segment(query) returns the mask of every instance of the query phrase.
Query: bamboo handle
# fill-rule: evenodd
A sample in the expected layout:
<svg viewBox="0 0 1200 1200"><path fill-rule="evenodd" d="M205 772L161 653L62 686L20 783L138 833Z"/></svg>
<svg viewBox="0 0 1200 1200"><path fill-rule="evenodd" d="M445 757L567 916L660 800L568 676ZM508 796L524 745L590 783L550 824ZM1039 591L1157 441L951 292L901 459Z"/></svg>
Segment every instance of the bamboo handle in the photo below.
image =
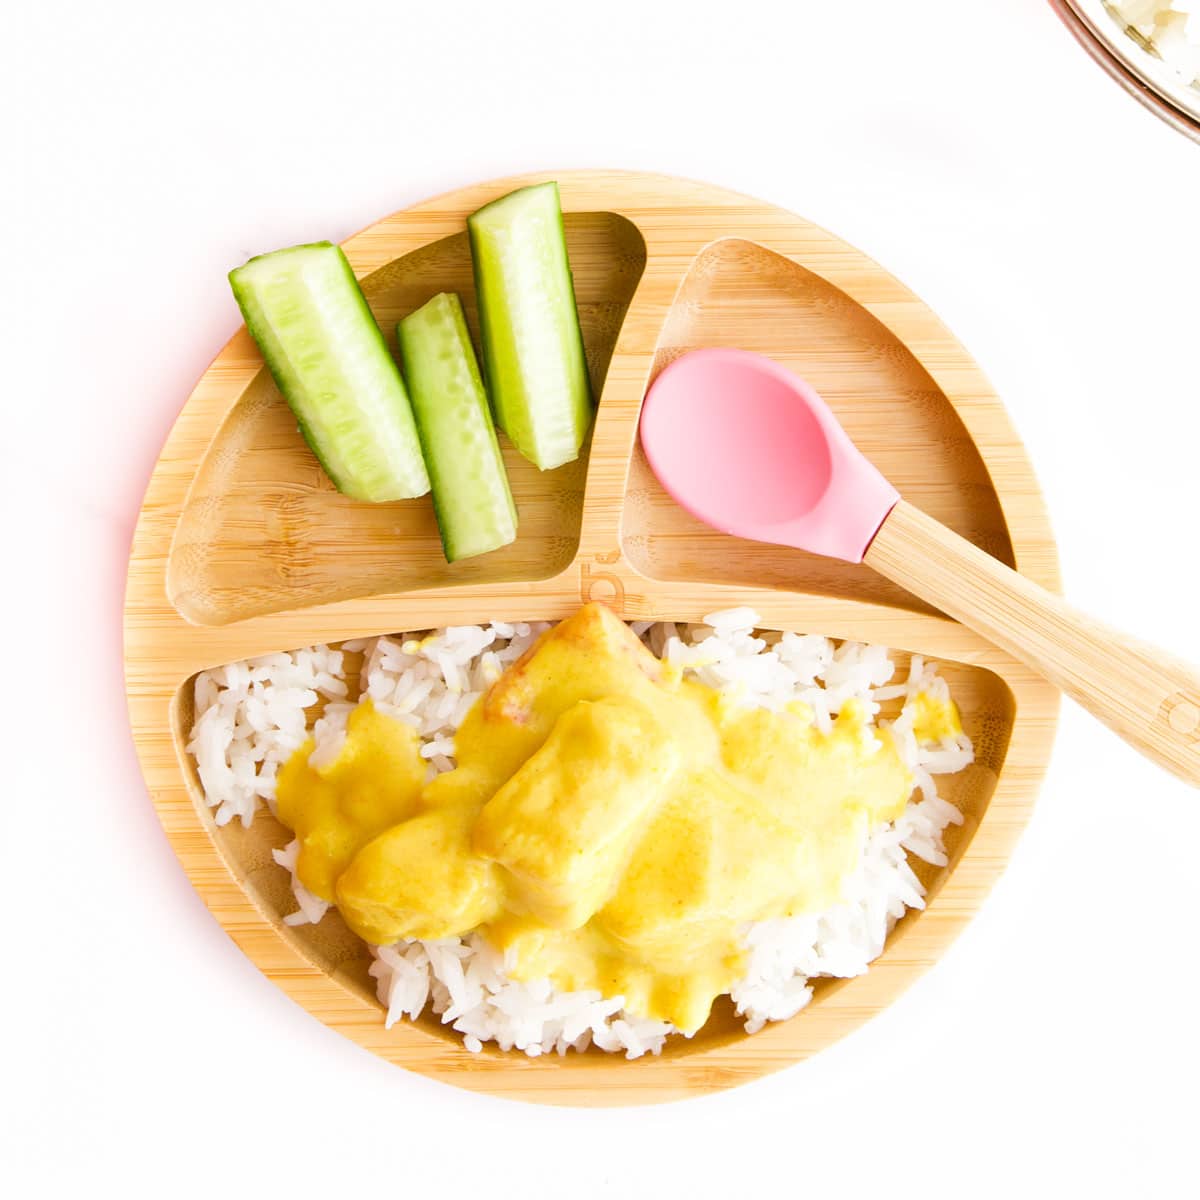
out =
<svg viewBox="0 0 1200 1200"><path fill-rule="evenodd" d="M979 633L1041 674L1139 751L1193 785L1200 786L1200 672L1152 646L1140 642L1095 621L995 559L902 499L887 517L864 556L864 563Z"/></svg>

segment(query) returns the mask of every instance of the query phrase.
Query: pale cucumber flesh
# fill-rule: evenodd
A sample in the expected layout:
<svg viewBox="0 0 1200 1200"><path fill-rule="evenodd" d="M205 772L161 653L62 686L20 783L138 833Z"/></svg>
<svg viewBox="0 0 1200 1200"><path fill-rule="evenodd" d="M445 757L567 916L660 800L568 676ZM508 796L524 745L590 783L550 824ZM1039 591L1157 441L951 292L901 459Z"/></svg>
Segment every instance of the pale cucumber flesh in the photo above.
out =
<svg viewBox="0 0 1200 1200"><path fill-rule="evenodd" d="M430 488L405 384L341 248L326 242L299 246L256 257L229 274L233 292L276 383L294 413L306 440L338 490L357 499L379 502L421 496Z"/></svg>
<svg viewBox="0 0 1200 1200"><path fill-rule="evenodd" d="M498 424L522 454L541 469L551 469L577 458L594 414L585 357L565 240L557 184L548 183L520 189L487 205L468 218L487 380Z"/></svg>
<svg viewBox="0 0 1200 1200"><path fill-rule="evenodd" d="M396 332L421 444L432 483L433 500L446 557L450 562L494 550L516 539L517 515L484 388L458 295L441 293L401 321Z"/></svg>

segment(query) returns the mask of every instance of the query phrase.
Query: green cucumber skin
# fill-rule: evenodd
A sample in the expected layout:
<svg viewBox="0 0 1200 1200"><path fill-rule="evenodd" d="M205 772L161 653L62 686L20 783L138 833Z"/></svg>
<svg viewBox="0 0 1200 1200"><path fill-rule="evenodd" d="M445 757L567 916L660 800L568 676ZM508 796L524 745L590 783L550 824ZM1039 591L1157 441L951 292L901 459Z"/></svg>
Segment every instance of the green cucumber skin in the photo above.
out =
<svg viewBox="0 0 1200 1200"><path fill-rule="evenodd" d="M339 492L358 500L384 502L422 496L430 489L409 400L401 375L342 249L327 242L316 242L257 256L229 273L230 284L249 331L259 347L275 383L293 411L302 436ZM292 272L296 297L304 298L304 268L321 275L320 281L339 305L344 326L322 357L319 352L320 331L315 340L282 336L268 313L268 290L281 288L288 289L288 270ZM371 417L358 405L353 384L342 368L354 367L378 389L376 413ZM357 418L358 446L350 446L346 432L326 427L327 419L334 416ZM355 339L356 363L338 358L348 339ZM301 349L309 354L310 362L295 361ZM316 397L311 394L314 383L321 391Z"/></svg>
<svg viewBox="0 0 1200 1200"><path fill-rule="evenodd" d="M485 553L512 542L517 536L517 515L483 383L459 298L456 294L441 293L397 324L397 338L420 439L431 480L434 506L446 559L451 562Z"/></svg>
<svg viewBox="0 0 1200 1200"><path fill-rule="evenodd" d="M467 219L479 307L486 377L498 423L521 453L543 471L577 459L590 425L593 408L585 353L567 252L557 183L551 182L520 189L486 205ZM523 239L524 245L513 246L514 239Z"/></svg>

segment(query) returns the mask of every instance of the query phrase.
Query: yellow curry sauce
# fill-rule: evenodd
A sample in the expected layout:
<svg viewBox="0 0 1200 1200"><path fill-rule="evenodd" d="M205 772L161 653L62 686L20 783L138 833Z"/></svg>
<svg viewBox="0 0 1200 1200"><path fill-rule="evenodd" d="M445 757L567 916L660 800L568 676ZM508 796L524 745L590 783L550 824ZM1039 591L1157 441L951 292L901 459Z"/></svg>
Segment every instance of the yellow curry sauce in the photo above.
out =
<svg viewBox="0 0 1200 1200"><path fill-rule="evenodd" d="M957 707L948 695L936 696L926 692L920 692L913 699L913 734L919 742L925 743L957 738L963 731Z"/></svg>
<svg viewBox="0 0 1200 1200"><path fill-rule="evenodd" d="M657 660L610 610L592 603L547 633L476 704L455 736L457 767L427 783L416 736L366 702L351 714L344 747L334 762L315 769L308 762L312 742L298 750L279 775L278 813L299 839L298 877L317 897L335 901L349 927L373 944L461 935L476 929L506 954L510 976L523 980L547 978L560 990L592 989L625 999L626 1009L693 1031L704 1024L715 996L727 991L746 971L738 933L747 922L819 910L838 902L869 827L900 815L914 782L889 737L868 730L860 705L847 702L828 733L818 732L804 706L780 713L742 707ZM949 701L947 712L922 712L927 736L938 719L948 731L958 716Z"/></svg>

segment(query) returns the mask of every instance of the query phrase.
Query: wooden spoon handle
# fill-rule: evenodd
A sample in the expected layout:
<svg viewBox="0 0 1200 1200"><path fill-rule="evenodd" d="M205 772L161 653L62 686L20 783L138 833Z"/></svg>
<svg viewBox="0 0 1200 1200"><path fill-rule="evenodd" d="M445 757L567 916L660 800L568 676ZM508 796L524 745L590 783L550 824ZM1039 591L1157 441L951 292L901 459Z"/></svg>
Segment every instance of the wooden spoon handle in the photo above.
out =
<svg viewBox="0 0 1200 1200"><path fill-rule="evenodd" d="M902 499L887 517L864 556L864 563L979 633L1041 674L1139 751L1193 785L1200 786L1200 672L1152 646L1141 643L1086 616L1056 596L1007 567Z"/></svg>

